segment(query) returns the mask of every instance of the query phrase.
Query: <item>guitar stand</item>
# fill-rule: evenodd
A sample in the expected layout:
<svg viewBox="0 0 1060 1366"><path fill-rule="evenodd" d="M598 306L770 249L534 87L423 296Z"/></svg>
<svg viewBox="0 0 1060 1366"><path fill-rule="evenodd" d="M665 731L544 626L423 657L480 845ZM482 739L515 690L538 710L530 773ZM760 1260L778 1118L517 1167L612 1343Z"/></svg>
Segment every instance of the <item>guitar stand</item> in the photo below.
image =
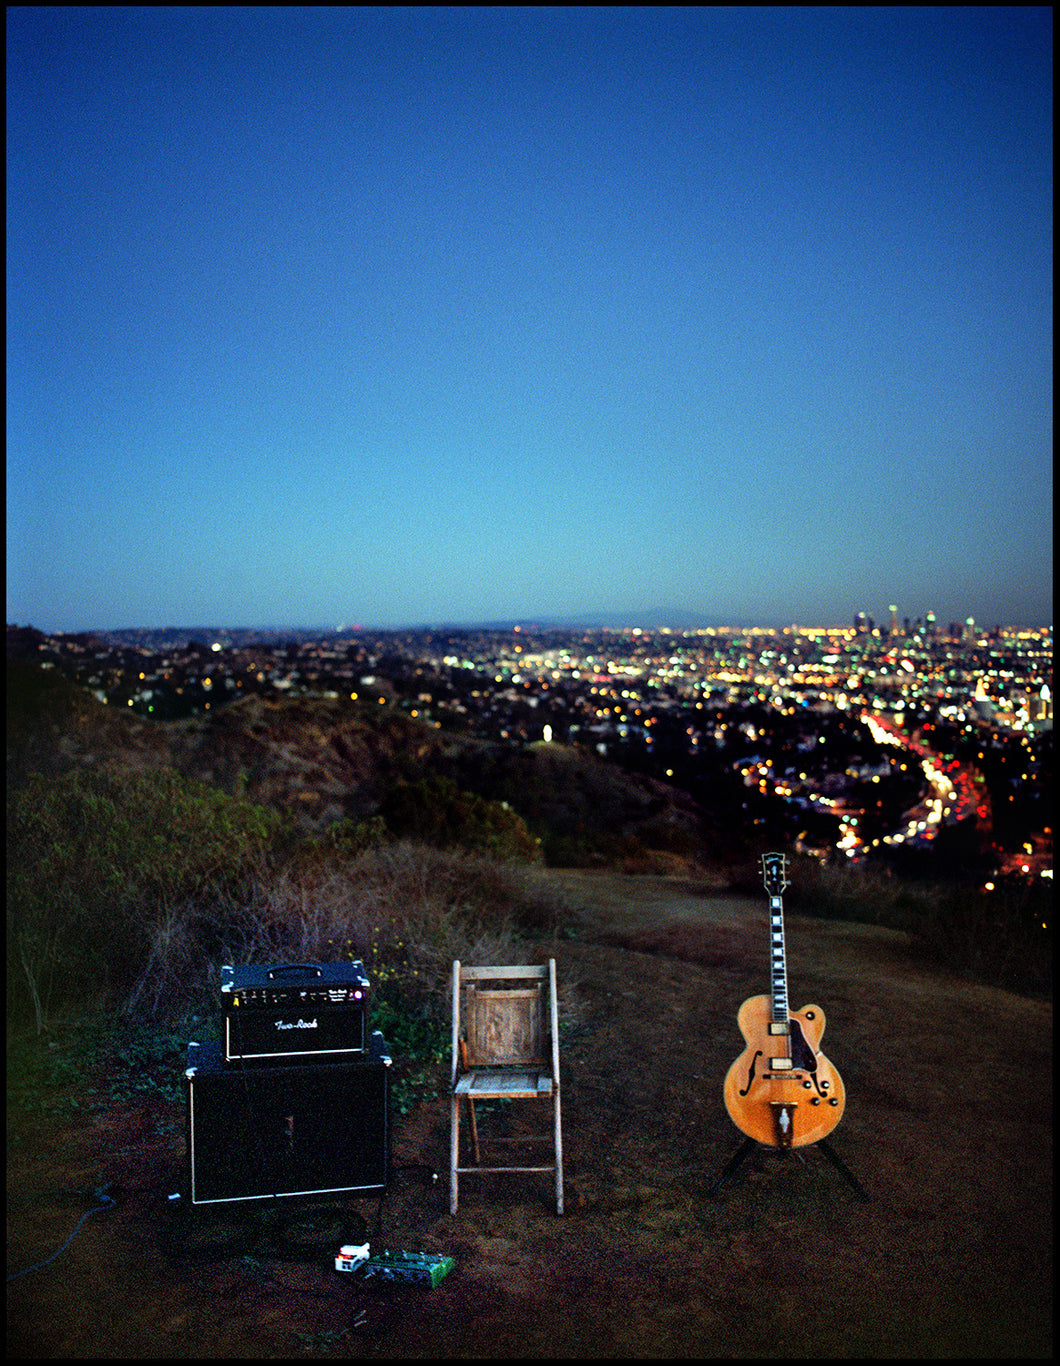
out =
<svg viewBox="0 0 1060 1366"><path fill-rule="evenodd" d="M813 1145L820 1149L850 1185L858 1198L866 1202L871 1201L869 1196L846 1165L826 1140L822 1139ZM757 1145L754 1139L747 1137L735 1155L730 1159L717 1182L707 1193L707 1198L712 1198L737 1170L749 1154Z"/></svg>

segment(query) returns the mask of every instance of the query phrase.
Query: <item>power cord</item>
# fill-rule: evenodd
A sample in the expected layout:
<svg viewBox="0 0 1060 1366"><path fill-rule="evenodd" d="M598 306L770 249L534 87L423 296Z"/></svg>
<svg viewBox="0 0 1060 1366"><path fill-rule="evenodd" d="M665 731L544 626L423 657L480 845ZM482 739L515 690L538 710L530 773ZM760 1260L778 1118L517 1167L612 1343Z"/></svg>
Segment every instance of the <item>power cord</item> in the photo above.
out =
<svg viewBox="0 0 1060 1366"><path fill-rule="evenodd" d="M87 1211L80 1219L68 1239L51 1256L36 1264L7 1276L5 1281L10 1282L26 1274L43 1268L55 1260L69 1247L87 1218L96 1213L103 1212L115 1207L116 1201L106 1194L109 1185L104 1185L94 1190L93 1195L104 1202L98 1206Z"/></svg>

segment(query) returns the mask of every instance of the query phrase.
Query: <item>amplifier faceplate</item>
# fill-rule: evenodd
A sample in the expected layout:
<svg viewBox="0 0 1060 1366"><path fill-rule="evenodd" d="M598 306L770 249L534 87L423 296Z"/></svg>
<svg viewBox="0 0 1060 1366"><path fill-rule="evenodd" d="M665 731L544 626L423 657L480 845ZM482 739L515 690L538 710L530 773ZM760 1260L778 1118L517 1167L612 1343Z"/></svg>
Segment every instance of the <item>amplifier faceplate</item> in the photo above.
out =
<svg viewBox="0 0 1060 1366"><path fill-rule="evenodd" d="M287 1011L266 1008L237 1010L224 1016L225 1061L263 1061L295 1058L325 1060L346 1056L363 1055L366 1048L366 1013L364 1009Z"/></svg>
<svg viewBox="0 0 1060 1366"><path fill-rule="evenodd" d="M310 999L317 1003L348 1004L367 999L369 984L362 961L340 963L259 965L225 965L221 967L221 990L223 1002L238 996L241 1004L270 1005L292 1005Z"/></svg>

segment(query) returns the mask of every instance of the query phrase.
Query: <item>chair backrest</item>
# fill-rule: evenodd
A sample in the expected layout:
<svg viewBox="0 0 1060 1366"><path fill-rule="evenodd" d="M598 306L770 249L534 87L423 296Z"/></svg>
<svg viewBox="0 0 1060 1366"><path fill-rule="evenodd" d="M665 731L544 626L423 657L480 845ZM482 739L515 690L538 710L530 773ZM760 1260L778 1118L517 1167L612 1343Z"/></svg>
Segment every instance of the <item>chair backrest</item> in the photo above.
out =
<svg viewBox="0 0 1060 1366"><path fill-rule="evenodd" d="M467 1067L534 1066L549 1068L558 1080L558 1009L554 959L545 965L485 967L469 966L454 961L453 982L453 1065L455 1078L461 1051Z"/></svg>

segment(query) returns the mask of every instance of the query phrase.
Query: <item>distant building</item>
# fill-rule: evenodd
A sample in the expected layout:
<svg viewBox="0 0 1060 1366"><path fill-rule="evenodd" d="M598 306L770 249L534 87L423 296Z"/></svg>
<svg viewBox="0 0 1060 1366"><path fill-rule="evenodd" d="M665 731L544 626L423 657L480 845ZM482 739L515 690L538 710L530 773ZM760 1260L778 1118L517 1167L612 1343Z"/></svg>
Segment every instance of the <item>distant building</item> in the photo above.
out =
<svg viewBox="0 0 1060 1366"><path fill-rule="evenodd" d="M1042 686L1040 692L1027 694L1025 703L1028 723L1037 728L1044 729L1051 729L1053 718L1053 707L1050 687L1046 684Z"/></svg>

